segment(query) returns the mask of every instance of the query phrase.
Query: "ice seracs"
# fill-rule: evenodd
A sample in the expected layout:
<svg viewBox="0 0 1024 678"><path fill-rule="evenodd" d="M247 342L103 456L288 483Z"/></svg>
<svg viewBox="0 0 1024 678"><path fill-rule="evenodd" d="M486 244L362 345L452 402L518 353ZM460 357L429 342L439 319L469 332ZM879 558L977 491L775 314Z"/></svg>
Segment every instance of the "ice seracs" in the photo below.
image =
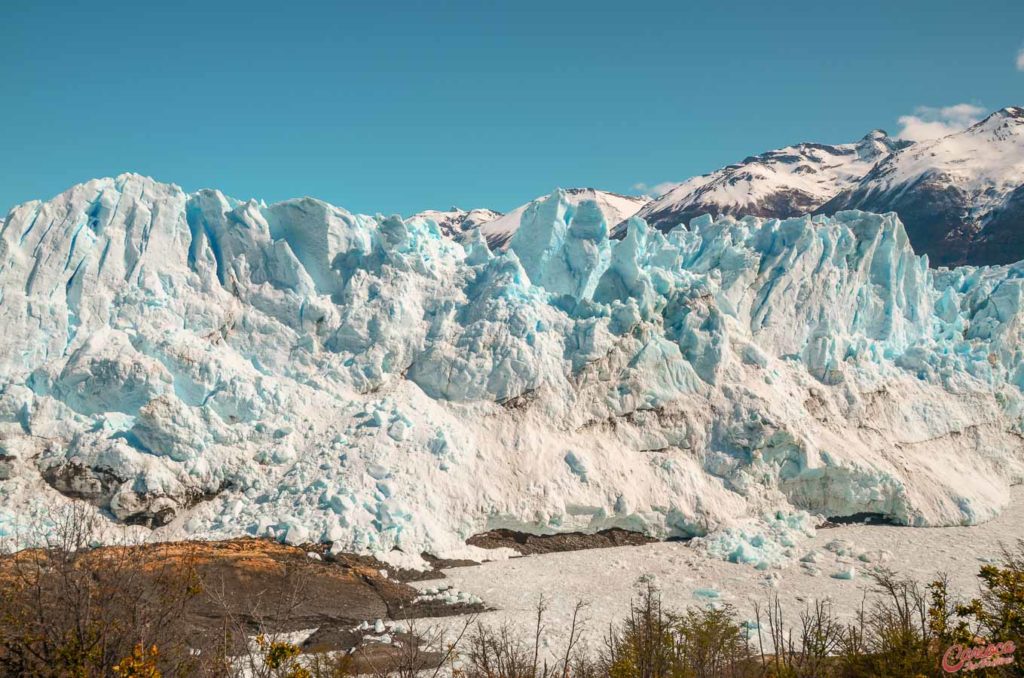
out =
<svg viewBox="0 0 1024 678"><path fill-rule="evenodd" d="M480 231L493 250L505 250L512 238L520 227L525 216L556 194L569 210L586 201L592 201L611 227L636 214L650 199L645 196L630 196L589 188L556 189L550 196L542 196L526 204L512 210L499 218L482 225Z"/></svg>
<svg viewBox="0 0 1024 678"><path fill-rule="evenodd" d="M429 219L437 224L443 234L461 241L473 240L478 232L491 249L498 251L506 249L523 221L524 216L546 201L549 196L542 196L505 214L487 209L477 209L466 211L454 206L448 211L427 210L416 214L411 218ZM589 188L555 189L555 191L570 210L585 201L593 201L609 225L614 226L634 214L651 199L645 196L630 196Z"/></svg>
<svg viewBox="0 0 1024 678"><path fill-rule="evenodd" d="M632 217L621 240L608 239L613 220L601 203L560 190L524 209L505 249L487 247L480 229L456 243L433 218L368 217L308 198L268 205L124 175L82 184L51 200L13 208L0 231L0 315L6 335L0 357L0 531L44 514L46 502L82 497L118 521L149 526L159 537L259 535L415 560L424 551L446 556L479 555L463 542L474 533L500 526L542 532L620 527L662 536L705 535L731 526L738 560L769 563L790 547L784 530L763 516L878 514L912 525L968 524L993 518L1023 475L1022 265L933 271L913 250L897 217L859 212L790 219L700 218L665 234ZM754 542L777 545L760 554Z"/></svg>
<svg viewBox="0 0 1024 678"><path fill-rule="evenodd" d="M435 222L444 235L457 239L468 233L480 228L484 224L494 221L502 217L502 213L489 209L481 208L466 210L453 206L448 211L428 210L415 214L411 218L429 219Z"/></svg>

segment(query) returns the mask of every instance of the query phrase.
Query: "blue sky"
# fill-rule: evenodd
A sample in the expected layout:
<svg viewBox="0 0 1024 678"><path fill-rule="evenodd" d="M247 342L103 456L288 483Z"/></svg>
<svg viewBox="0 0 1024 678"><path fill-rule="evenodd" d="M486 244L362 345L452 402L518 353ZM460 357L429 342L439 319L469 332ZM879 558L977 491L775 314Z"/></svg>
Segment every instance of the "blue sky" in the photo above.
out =
<svg viewBox="0 0 1024 678"><path fill-rule="evenodd" d="M1024 101L1024 2L791 2L437 2L137 2L70 3L5 0L0 6L0 211L19 201L48 197L89 178L134 170L193 190L211 185L239 198L281 199L309 194L360 212L410 213L421 209L484 206L507 210L557 186L592 186L623 192L705 172L759 151L802 140L852 141L873 128L926 130L928 123L964 124L976 109L938 110L963 103L986 111Z"/></svg>

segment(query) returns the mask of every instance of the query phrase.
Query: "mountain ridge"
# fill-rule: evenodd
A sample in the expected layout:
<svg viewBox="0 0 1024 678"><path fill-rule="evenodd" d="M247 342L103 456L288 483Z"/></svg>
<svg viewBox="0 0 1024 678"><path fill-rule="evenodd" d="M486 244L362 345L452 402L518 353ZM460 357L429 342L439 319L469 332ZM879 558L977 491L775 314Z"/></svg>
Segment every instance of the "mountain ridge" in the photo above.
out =
<svg viewBox="0 0 1024 678"><path fill-rule="evenodd" d="M1008 264L1024 258L1024 107L1006 107L995 112L965 130L926 142L882 160L856 185L838 194L816 211L820 213L832 213L845 209L862 209L870 211L895 211L901 215L915 244L938 265L983 264Z"/></svg>
<svg viewBox="0 0 1024 678"><path fill-rule="evenodd" d="M677 185L644 207L638 215L660 230L666 230L706 213L715 216L786 218L812 212L847 186L857 181L881 159L910 144L890 137L883 130L873 130L857 142L837 145L805 142L755 155L707 174L692 178Z"/></svg>

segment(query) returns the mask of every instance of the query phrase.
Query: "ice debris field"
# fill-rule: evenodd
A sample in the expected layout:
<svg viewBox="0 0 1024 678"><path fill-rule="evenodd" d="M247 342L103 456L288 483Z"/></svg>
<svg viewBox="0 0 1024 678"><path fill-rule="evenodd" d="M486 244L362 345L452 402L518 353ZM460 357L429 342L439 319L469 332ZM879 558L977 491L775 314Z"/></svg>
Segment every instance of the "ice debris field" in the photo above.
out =
<svg viewBox="0 0 1024 678"><path fill-rule="evenodd" d="M760 571L705 556L694 540L555 553L487 562L475 567L457 567L444 570L447 584L482 597L493 611L482 612L477 619L487 624L509 624L523 635L534 630L537 603L542 597L549 602L541 641L543 647L563 648L577 601L587 602L588 636L592 638L607 630L607 620L619 620L648 582L657 587L666 610L684 610L689 607L732 607L749 630L758 630L756 606L760 606L763 625L766 601L776 598L786 614L795 616L816 603L829 604L842 622L856 624L859 612L877 589L871 573L880 565L923 586L945 575L951 589L973 596L978 590L978 570L982 565L1001 561L1002 547L1024 536L1024 488L1016 487L1009 506L993 520L977 526L924 529L903 529L872 523L855 523L819 530L814 537L805 537L798 549L800 557L789 566ZM457 630L465 617L445 619L447 628ZM416 587L436 586L436 582L413 582Z"/></svg>
<svg viewBox="0 0 1024 678"><path fill-rule="evenodd" d="M725 559L765 566L795 555L818 517L870 513L915 526L975 524L997 516L1024 472L1022 300L1024 265L936 270L913 252L897 216L853 212L783 220L698 218L663 235L633 217L622 240L609 239L609 220L595 201L571 202L560 190L527 208L506 250L492 253L477 230L453 241L430 218L366 217L307 197L268 205L126 175L83 183L49 201L17 205L0 226L0 535L22 535L45 523L54 502L84 498L112 521L155 529L158 538L258 535L417 562L422 551L449 557L480 557L465 538L498 526L539 533L623 527L661 537L706 536L707 548Z"/></svg>

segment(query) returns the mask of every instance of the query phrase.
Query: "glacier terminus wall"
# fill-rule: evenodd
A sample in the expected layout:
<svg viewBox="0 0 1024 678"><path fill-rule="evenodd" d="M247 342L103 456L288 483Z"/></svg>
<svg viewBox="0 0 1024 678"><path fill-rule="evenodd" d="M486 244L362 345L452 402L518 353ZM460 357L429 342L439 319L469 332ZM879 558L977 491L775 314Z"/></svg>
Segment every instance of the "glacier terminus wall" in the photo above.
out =
<svg viewBox="0 0 1024 678"><path fill-rule="evenodd" d="M542 532L623 527L662 537L702 535L747 517L802 510L831 517L869 511L914 526L973 524L995 516L1024 475L1023 265L935 270L913 252L897 216L848 211L832 217L699 219L663 234L633 217L622 240L611 240L603 212L587 200L575 205L558 191L529 207L506 251L493 254L479 234L455 243L429 218L368 217L308 198L266 205L124 175L82 184L51 200L17 205L0 228L0 536L46 514L46 506L72 497L88 501L113 521L145 526L163 537L275 536L292 542L330 541L343 550L460 555L468 536L495 526Z"/></svg>

